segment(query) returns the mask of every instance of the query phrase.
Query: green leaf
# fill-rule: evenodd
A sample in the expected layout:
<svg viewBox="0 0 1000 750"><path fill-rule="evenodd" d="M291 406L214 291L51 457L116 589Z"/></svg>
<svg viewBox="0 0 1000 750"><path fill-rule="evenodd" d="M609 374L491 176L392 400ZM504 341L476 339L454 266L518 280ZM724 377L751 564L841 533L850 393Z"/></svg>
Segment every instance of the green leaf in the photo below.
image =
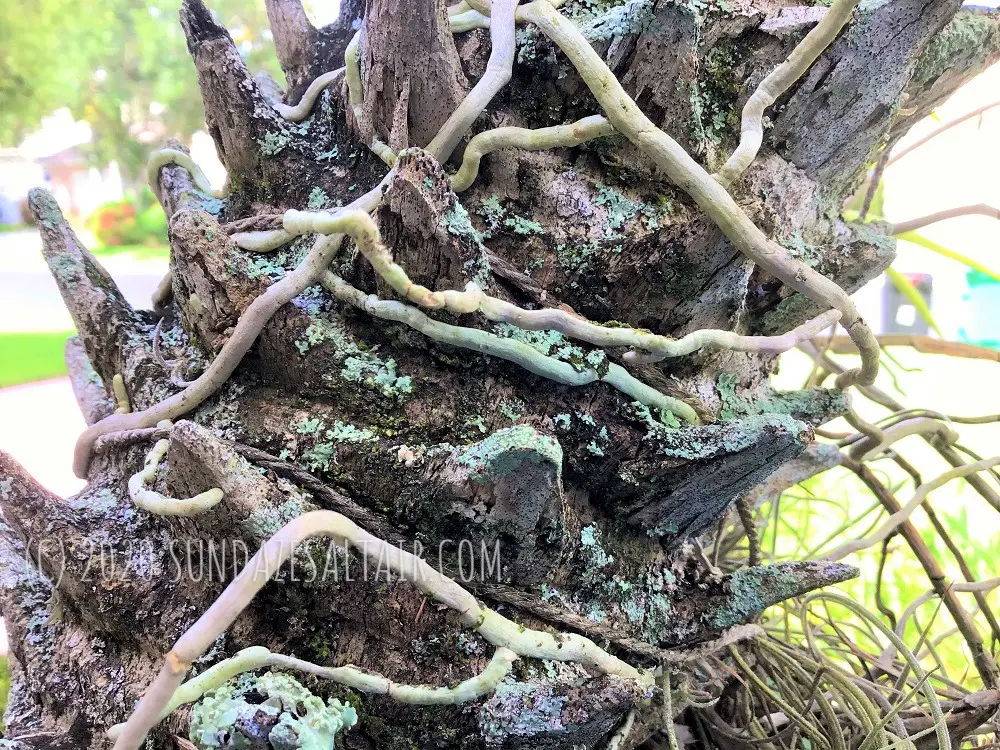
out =
<svg viewBox="0 0 1000 750"><path fill-rule="evenodd" d="M905 275L890 266L885 272L891 283L900 293L917 311L920 315L934 330L941 337L946 338L935 320L928 304L921 294Z"/></svg>
<svg viewBox="0 0 1000 750"><path fill-rule="evenodd" d="M984 274L1000 282L1000 273L987 267L971 258L960 253L951 250L913 231L898 234L895 238L911 242L943 256L959 262Z"/></svg>

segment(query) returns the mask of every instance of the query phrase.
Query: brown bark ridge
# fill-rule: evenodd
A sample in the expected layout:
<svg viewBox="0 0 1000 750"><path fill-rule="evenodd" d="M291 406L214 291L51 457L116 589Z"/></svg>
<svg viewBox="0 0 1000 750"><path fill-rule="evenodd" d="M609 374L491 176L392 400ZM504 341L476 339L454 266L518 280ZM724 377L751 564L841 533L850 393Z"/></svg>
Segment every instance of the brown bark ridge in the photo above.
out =
<svg viewBox="0 0 1000 750"><path fill-rule="evenodd" d="M267 0L266 9L278 59L286 78L288 100L293 103L298 101L311 81L316 77L314 59L317 31L310 21L300 0Z"/></svg>
<svg viewBox="0 0 1000 750"><path fill-rule="evenodd" d="M211 549L255 550L287 521L311 509L337 510L393 544L421 544L433 562L458 577L472 550L501 550L495 569L466 582L484 601L526 626L581 632L635 665L652 666L669 650L707 641L772 604L854 574L847 566L806 563L713 570L697 550L737 497L770 492L831 459L809 448L815 427L846 411L843 394L818 389L781 395L766 387L774 358L710 351L629 369L655 388L693 404L705 424L684 427L602 384L561 386L500 359L442 343L339 302L316 284L276 312L228 383L172 427L107 438L98 447L86 489L65 501L45 491L8 457L0 457L0 607L11 631L13 688L4 731L19 750L106 748L103 730L128 716L170 644L208 607L235 572L233 561L207 576ZM674 336L711 326L744 332L783 332L821 311L746 261L685 195L619 136L535 154L506 148L485 157L476 184L456 196L445 168L416 147L403 152L376 216L388 247L416 281L439 291L474 281L493 295L528 307L553 307ZM170 228L172 297L156 313L131 309L43 191L31 194L47 258L79 331L69 355L74 389L89 422L108 412L114 375L121 374L135 410L174 394L218 353L250 302L300 263L312 239L305 236L264 256L236 248L230 232L276 227L283 209L343 206L380 181L387 167L359 141L342 85L329 86L302 123L282 120L222 29L201 0L184 0L180 18L198 74L210 132L230 175L225 198L199 194L184 169L167 165L157 177ZM851 291L884 270L894 250L878 226L848 225L838 211L871 159L913 113L926 110L997 55L991 18L979 46L941 41L962 18L956 0L890 0L864 9L817 64L768 115L776 123L734 195L753 220L795 254ZM738 140L740 109L757 83L789 53L810 23L776 22L778 3L689 7L667 2L570 2L564 6L647 113L712 170ZM327 665L355 664L399 682L449 685L478 673L491 658L491 647L404 582L344 577L306 582L293 573L327 550L314 541L264 591L196 666L199 671L253 644ZM291 103L314 76L341 66L347 42L362 28L363 123L394 148L425 145L486 65L490 35L482 29L451 38L442 0L349 0L333 25L313 30L297 0L269 0L268 8ZM496 692L466 706L415 707L300 676L312 693L355 705L361 721L337 743L348 748L599 748L641 697L629 681L523 658ZM522 28L513 79L475 126L549 126L597 113L597 105L565 58L533 28ZM134 507L126 485L158 438L171 441L153 489L179 498L221 486L224 500L201 517L159 517ZM470 315L429 312L443 323L484 329L568 362L622 362L621 351L600 352L548 332L521 331ZM347 242L332 269L368 294L395 296ZM166 749L189 731L191 710L182 708L155 730L150 747Z"/></svg>
<svg viewBox="0 0 1000 750"><path fill-rule="evenodd" d="M373 133L396 151L411 146L426 146L465 96L468 87L450 30L444 0L370 0L366 10L361 54L365 100L359 129L368 139Z"/></svg>

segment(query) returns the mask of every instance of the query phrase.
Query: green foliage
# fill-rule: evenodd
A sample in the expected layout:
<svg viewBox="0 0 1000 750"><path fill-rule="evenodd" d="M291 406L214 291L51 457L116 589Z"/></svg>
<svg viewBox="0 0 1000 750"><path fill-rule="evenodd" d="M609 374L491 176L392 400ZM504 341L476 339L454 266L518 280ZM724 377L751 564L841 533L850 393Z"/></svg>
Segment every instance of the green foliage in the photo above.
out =
<svg viewBox="0 0 1000 750"><path fill-rule="evenodd" d="M10 678L8 660L5 656L0 656L0 731L3 731L3 715L6 709L8 700L8 696L10 688Z"/></svg>
<svg viewBox="0 0 1000 750"><path fill-rule="evenodd" d="M144 189L138 197L128 196L121 200L106 203L97 208L87 220L87 227L104 247L116 247L125 245L164 244L167 240L167 221L164 211L148 189Z"/></svg>
<svg viewBox="0 0 1000 750"><path fill-rule="evenodd" d="M0 144L11 145L40 124L41 119L61 107L68 107L74 116L91 124L94 136L90 155L98 165L117 159L127 179L138 179L149 147L136 138L141 132L151 130L185 138L203 126L203 113L196 75L177 17L177 0L151 0L139 4L123 0L33 0L0 4L0 126ZM281 75L268 36L264 4L239 0L213 0L210 7L231 31L237 46L253 70L263 69Z"/></svg>

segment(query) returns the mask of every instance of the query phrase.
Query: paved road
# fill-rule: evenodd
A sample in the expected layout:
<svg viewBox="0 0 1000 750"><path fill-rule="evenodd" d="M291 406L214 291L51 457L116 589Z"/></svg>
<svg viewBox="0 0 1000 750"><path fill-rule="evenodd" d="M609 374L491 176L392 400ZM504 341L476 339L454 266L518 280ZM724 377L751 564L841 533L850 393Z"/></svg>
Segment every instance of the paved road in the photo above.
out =
<svg viewBox="0 0 1000 750"><path fill-rule="evenodd" d="M63 303L57 287L42 257L40 237L34 230L0 234L0 332L27 331L58 331L72 329L73 323ZM167 269L166 260L141 260L129 255L101 258L102 263L115 280L128 301L135 307L148 308L151 294Z"/></svg>

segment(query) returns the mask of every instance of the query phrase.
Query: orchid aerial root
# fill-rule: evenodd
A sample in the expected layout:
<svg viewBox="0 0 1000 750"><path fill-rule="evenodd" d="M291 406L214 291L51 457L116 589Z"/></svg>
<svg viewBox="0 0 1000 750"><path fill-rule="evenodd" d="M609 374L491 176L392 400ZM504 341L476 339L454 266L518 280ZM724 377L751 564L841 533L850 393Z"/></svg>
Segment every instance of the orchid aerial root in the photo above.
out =
<svg viewBox="0 0 1000 750"><path fill-rule="evenodd" d="M195 408L218 390L235 370L256 339L265 324L278 309L292 300L309 286L317 282L330 264L343 239L342 233L319 237L301 264L253 300L240 317L231 336L205 372L182 391L143 411L126 414L114 414L99 421L84 431L78 439L74 451L74 472L78 477L86 478L96 439L108 433L151 427L163 420L172 420ZM389 174L381 183L342 210L348 212L355 210L374 210L381 199L382 186L388 181Z"/></svg>
<svg viewBox="0 0 1000 750"><path fill-rule="evenodd" d="M125 385L123 377L120 373L114 373L112 380L112 390L114 398L115 410L114 414L127 414L131 412L131 403Z"/></svg>
<svg viewBox="0 0 1000 750"><path fill-rule="evenodd" d="M700 420L694 409L680 400L667 395L635 378L619 365L609 362L607 371L603 376L593 367L578 369L569 363L543 354L533 347L518 340L505 338L477 329L451 325L432 319L419 310L397 301L380 299L374 295L367 295L328 271L323 277L323 284L336 297L376 317L402 323L437 341L510 361L536 374L558 383L573 386L580 386L599 381L606 382L632 399L652 408L668 412L691 424L699 424Z"/></svg>
<svg viewBox="0 0 1000 750"><path fill-rule="evenodd" d="M460 103L425 149L442 163L447 162L454 150L478 117L486 108L500 89L511 79L516 48L515 37L515 8L519 0L495 0L492 7L490 25L491 51L485 72L470 92Z"/></svg>
<svg viewBox="0 0 1000 750"><path fill-rule="evenodd" d="M934 479L925 482L918 487L909 501L898 511L885 520L876 530L866 537L846 542L823 556L824 560L837 561L853 553L879 544L909 518L928 494L954 479L989 470L1000 465L1000 457L994 457L959 466L943 473Z"/></svg>
<svg viewBox="0 0 1000 750"><path fill-rule="evenodd" d="M360 132L364 104L363 87L360 71L359 55L360 39L363 30L359 29L352 38L345 51L345 65L349 104ZM366 145L390 167L394 166L398 155L373 133Z"/></svg>
<svg viewBox="0 0 1000 750"><path fill-rule="evenodd" d="M214 192L209 181L200 168L194 161L188 153L175 149L165 148L152 152L147 164L147 181L155 196L160 200L159 177L160 168L171 165L182 167L190 173L197 189L209 196L213 196Z"/></svg>
<svg viewBox="0 0 1000 750"><path fill-rule="evenodd" d="M531 151L577 146L593 139L614 134L614 129L604 116L594 115L569 124L537 129L514 127L502 127L480 133L472 138L466 146L461 166L451 180L452 187L455 192L461 192L471 187L477 177L482 156L502 148L511 147Z"/></svg>
<svg viewBox="0 0 1000 750"><path fill-rule="evenodd" d="M789 255L782 247L768 238L752 221L723 186L710 175L676 142L654 124L632 100L607 65L579 29L545 0L536 0L517 8L517 17L534 24L563 51L600 104L612 125L655 162L672 181L686 191L742 253L787 285L812 300L842 312L842 323L861 353L862 363L860 369L847 371L838 378L837 384L842 390L853 384L871 385L878 373L880 348L877 341L847 293L838 285Z"/></svg>
<svg viewBox="0 0 1000 750"><path fill-rule="evenodd" d="M261 645L244 649L231 657L219 662L181 685L161 711L157 721L163 720L179 707L199 700L203 695L226 684L229 680L243 673L270 668L303 672L341 684L363 693L387 696L400 702L412 705L455 705L475 700L492 692L500 681L508 675L514 662L519 658L516 653L504 647L498 647L486 669L480 674L449 687L397 684L380 675L368 673L351 665L339 667L325 667L292 657L274 653ZM122 732L125 724L116 724L107 731L108 739L116 740Z"/></svg>
<svg viewBox="0 0 1000 750"><path fill-rule="evenodd" d="M761 82L744 106L742 114L740 143L716 176L721 185L728 187L748 168L755 158L763 142L763 113L797 80L808 70L819 56L832 42L850 19L860 0L834 0L825 15L795 48L785 60Z"/></svg>
<svg viewBox="0 0 1000 750"><path fill-rule="evenodd" d="M132 476L128 483L129 496L135 505L155 515L166 516L181 516L188 517L198 515L211 509L223 499L223 491L219 488L213 488L189 498L175 498L166 496L149 488L156 476L159 464L169 447L170 441L166 439L160 439L154 445L145 460L143 469ZM169 429L170 422L165 420L157 424L158 428Z"/></svg>
<svg viewBox="0 0 1000 750"><path fill-rule="evenodd" d="M307 513L290 522L266 542L203 615L182 635L167 654L161 670L119 732L113 750L138 750L148 733L171 703L189 669L233 623L267 582L294 553L295 546L311 538L326 537L384 565L391 573L414 584L427 597L457 612L464 626L473 630L497 648L504 648L521 657L576 663L600 673L633 681L643 690L653 687L653 674L634 667L609 653L587 638L571 633L555 634L523 627L478 602L475 597L452 579L440 573L417 556L373 536L339 513L321 510Z"/></svg>
<svg viewBox="0 0 1000 750"><path fill-rule="evenodd" d="M553 330L600 347L627 347L644 350L649 354L626 353L626 361L648 362L687 355L703 348L720 348L746 352L781 353L814 336L837 322L841 313L835 310L829 311L783 335L771 337L752 337L721 330L702 330L677 339L626 326L614 327L600 325L560 309L527 310L487 294L471 282L462 293L456 290L434 291L412 282L404 269L398 265L382 242L378 227L368 214L358 211L352 212L347 223L341 223L342 212L311 212L288 210L284 216L283 233L290 237L311 233L328 234L344 226L375 271L403 298L428 309L444 309L457 314L480 312L491 321L511 324L524 330ZM271 232L250 232L232 236L240 245L255 248L271 240Z"/></svg>

